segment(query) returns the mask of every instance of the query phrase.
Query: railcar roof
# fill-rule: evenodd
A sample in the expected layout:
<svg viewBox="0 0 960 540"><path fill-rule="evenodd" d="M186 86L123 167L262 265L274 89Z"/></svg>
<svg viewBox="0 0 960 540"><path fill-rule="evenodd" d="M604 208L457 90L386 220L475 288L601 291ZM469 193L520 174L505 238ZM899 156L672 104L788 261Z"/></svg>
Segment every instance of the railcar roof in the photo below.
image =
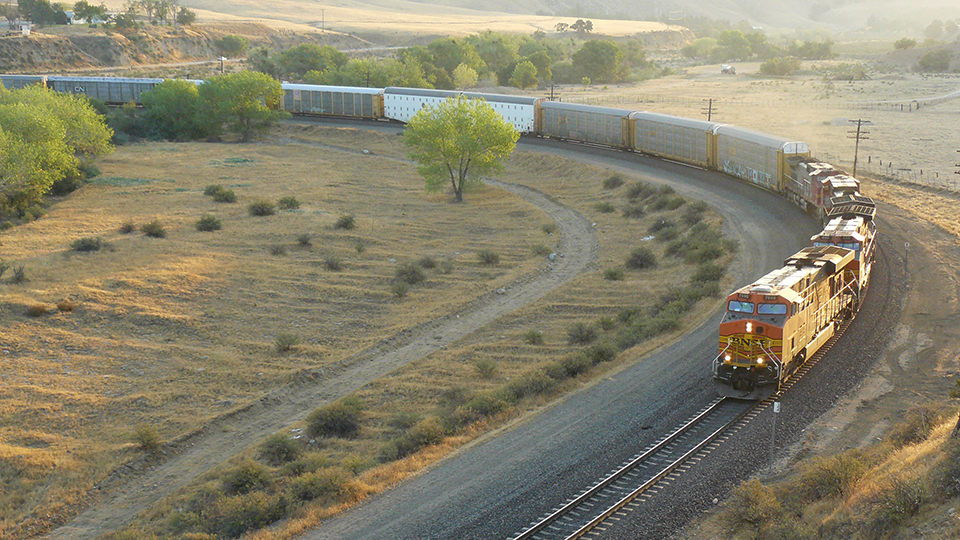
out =
<svg viewBox="0 0 960 540"><path fill-rule="evenodd" d="M445 90L392 87L388 87L383 90L385 95L406 95L436 97L444 98L455 97L460 95L472 99L477 99L481 98L491 102L520 104L532 106L544 98L537 97L470 92L465 92Z"/></svg>
<svg viewBox="0 0 960 540"><path fill-rule="evenodd" d="M697 119L693 119L663 114L644 111L635 111L628 116L633 119L668 124L669 125L699 129L705 132L711 132L724 124Z"/></svg>
<svg viewBox="0 0 960 540"><path fill-rule="evenodd" d="M805 153L810 151L807 143L799 141L795 141L731 125L722 125L717 127L716 132L718 134L730 135L741 139L746 140L765 146L778 148L788 153Z"/></svg>
<svg viewBox="0 0 960 540"><path fill-rule="evenodd" d="M379 88L343 86L319 85L292 83L282 83L281 87L285 90L301 90L325 92L335 92L363 94L378 95L383 93L385 89Z"/></svg>
<svg viewBox="0 0 960 540"><path fill-rule="evenodd" d="M629 117L634 111L624 109L569 103L564 102L548 101L546 100L541 103L541 107L545 109L555 109L604 114L608 115L624 117Z"/></svg>
<svg viewBox="0 0 960 540"><path fill-rule="evenodd" d="M828 241L832 238L849 238L856 241L861 242L865 239L864 231L866 221L863 217L855 216L850 218L840 217L836 217L830 220L821 232L811 237L811 241L821 240L822 241Z"/></svg>
<svg viewBox="0 0 960 540"><path fill-rule="evenodd" d="M816 246L805 248L786 260L783 267L773 270L750 285L743 287L734 294L750 292L779 295L792 302L798 293L791 288L808 277L815 276L821 272L834 273L837 268L841 268L853 259L854 251L836 246Z"/></svg>
<svg viewBox="0 0 960 540"><path fill-rule="evenodd" d="M165 80L161 78L134 78L112 77L93 77L71 76L49 76L47 80L52 81L102 82L142 83L159 83Z"/></svg>

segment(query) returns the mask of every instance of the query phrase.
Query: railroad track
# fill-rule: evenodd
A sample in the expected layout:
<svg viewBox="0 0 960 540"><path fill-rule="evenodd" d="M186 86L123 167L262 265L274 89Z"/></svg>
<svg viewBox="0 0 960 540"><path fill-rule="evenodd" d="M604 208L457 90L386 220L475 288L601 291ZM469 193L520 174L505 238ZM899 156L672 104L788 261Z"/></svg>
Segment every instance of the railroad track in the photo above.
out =
<svg viewBox="0 0 960 540"><path fill-rule="evenodd" d="M512 540L576 539L582 536L635 499L708 445L727 429L744 417L757 403L718 398L671 433L609 474L598 483L516 536Z"/></svg>
<svg viewBox="0 0 960 540"><path fill-rule="evenodd" d="M664 438L623 464L593 486L515 536L510 540L573 540L582 537L629 504L664 478L707 447L725 432L746 418L756 416L802 378L824 355L849 326L850 321L844 321L835 334L815 355L786 378L775 395L761 402L742 401L719 397Z"/></svg>

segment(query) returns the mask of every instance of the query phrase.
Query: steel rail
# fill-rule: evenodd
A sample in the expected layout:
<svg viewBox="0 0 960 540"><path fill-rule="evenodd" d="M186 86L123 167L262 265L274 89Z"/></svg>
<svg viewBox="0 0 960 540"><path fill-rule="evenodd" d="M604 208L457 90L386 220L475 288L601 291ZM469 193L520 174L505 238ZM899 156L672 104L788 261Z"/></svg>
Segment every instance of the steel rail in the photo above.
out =
<svg viewBox="0 0 960 540"><path fill-rule="evenodd" d="M672 433L616 471L610 474L603 480L512 539L513 540L529 540L578 506L601 492L615 482L620 479L685 434L716 410L730 398L718 397L702 411ZM658 473L653 481L645 483L643 490L647 489L705 446L725 430L742 418L751 408L747 408L742 413L719 429L711 433L706 440L696 445L696 452L688 452L680 459L671 464L670 469L665 472ZM580 536L570 536L569 538L577 538Z"/></svg>

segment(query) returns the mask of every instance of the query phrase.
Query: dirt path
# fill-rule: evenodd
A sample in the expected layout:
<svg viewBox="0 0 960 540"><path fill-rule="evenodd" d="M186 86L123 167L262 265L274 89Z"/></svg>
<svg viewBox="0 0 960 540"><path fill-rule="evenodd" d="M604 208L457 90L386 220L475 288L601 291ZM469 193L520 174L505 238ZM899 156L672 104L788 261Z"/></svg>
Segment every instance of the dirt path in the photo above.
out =
<svg viewBox="0 0 960 540"><path fill-rule="evenodd" d="M558 225L561 237L556 260L507 287L491 291L468 304L460 310L414 327L371 348L341 361L335 370L319 369L300 373L295 382L274 391L240 411L215 419L200 430L169 445L161 462L152 464L142 461L129 464L117 472L100 486L102 493L100 500L68 523L50 533L46 538L61 539L91 539L127 525L140 513L266 436L304 418L313 409L337 399L411 362L434 352L506 314L537 300L553 289L587 271L595 262L599 249L598 237L589 220L576 212L552 201L534 189L490 179L486 184L513 193L544 210Z"/></svg>

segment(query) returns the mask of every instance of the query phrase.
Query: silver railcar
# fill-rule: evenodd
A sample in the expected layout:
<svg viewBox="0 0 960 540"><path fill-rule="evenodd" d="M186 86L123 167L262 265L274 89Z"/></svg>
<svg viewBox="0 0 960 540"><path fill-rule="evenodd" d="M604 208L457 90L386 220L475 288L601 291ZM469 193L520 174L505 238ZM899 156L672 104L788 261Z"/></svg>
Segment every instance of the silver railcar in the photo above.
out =
<svg viewBox="0 0 960 540"><path fill-rule="evenodd" d="M384 117L383 95L385 90L377 88L369 88L283 83L282 87L284 91L284 110L294 114L311 114L340 116L370 119L378 119Z"/></svg>
<svg viewBox="0 0 960 540"><path fill-rule="evenodd" d="M634 112L629 117L635 124L633 128L634 134L633 147L635 151L706 168L713 168L716 163L716 129L722 125L718 123L648 112Z"/></svg>
<svg viewBox="0 0 960 540"><path fill-rule="evenodd" d="M10 89L16 89L35 84L39 84L43 86L47 86L47 76L41 75L26 75L2 74L0 76L0 80L5 88Z"/></svg>
<svg viewBox="0 0 960 540"><path fill-rule="evenodd" d="M782 138L730 125L722 125L716 128L717 140L717 169L725 173L748 181L766 189L780 193L784 193L784 179L789 172L787 158L809 156L809 148L806 143Z"/></svg>
<svg viewBox="0 0 960 540"><path fill-rule="evenodd" d="M631 111L622 109L548 101L543 101L541 105L541 125L540 134L549 137L627 149L633 148L632 124L630 117Z"/></svg>

